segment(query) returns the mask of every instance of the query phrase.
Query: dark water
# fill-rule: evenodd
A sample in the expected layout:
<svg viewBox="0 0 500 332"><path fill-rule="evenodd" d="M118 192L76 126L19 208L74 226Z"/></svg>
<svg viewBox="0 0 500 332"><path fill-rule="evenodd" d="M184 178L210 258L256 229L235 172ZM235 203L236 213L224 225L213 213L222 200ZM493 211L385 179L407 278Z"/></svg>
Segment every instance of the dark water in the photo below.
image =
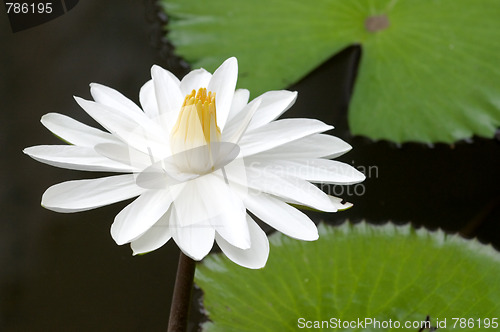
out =
<svg viewBox="0 0 500 332"><path fill-rule="evenodd" d="M156 48L157 35L150 8L141 1L108 1L86 0L62 17L43 25L13 34L4 11L0 15L0 106L1 180L0 185L0 331L158 331L166 329L177 260L178 250L172 243L149 255L134 258L127 246L117 247L108 232L114 217L126 202L87 212L66 215L44 210L39 204L42 193L50 185L68 180L95 176L82 172L62 170L35 162L20 152L26 146L59 143L38 121L47 112L60 112L89 124L95 124L73 100L72 95L90 98L88 83L98 82L115 88L137 102L139 88L149 77L149 69L153 63L173 67L179 74L183 69L173 60L167 60L165 50ZM337 127L332 133L351 143L355 149L340 159L367 171L368 178L361 188L325 188L356 204L350 211L333 214L312 214L314 218L338 224L346 219L381 223L391 220L397 223L410 222L433 229L440 227L450 232L462 231L500 248L499 143L494 140L476 139L471 143L458 143L453 146L437 145L433 148L418 144L406 144L401 147L385 142L374 143L364 138L351 137L347 129L346 111L357 50L351 48L330 60L294 87L299 93L299 100L286 116L318 118Z"/></svg>

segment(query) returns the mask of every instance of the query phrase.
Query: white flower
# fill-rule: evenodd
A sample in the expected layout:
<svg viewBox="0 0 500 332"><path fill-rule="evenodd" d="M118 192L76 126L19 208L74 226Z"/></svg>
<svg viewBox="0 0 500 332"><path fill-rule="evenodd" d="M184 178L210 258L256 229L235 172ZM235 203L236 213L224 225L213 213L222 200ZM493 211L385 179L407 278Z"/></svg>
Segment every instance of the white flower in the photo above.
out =
<svg viewBox="0 0 500 332"><path fill-rule="evenodd" d="M224 253L237 264L250 268L262 268L267 261L269 247L266 235L249 215L247 210L277 230L291 237L308 241L318 239L317 226L304 214L287 203L297 204L323 211L333 212L351 205L326 194L311 183L351 184L364 180L364 175L348 165L329 159L347 152L352 147L338 138L320 133L333 128L319 121L308 119L276 119L294 103L297 93L288 91L269 91L248 103L249 93L246 89L235 90L237 75L237 59L229 58L212 74L202 69L192 71L180 81L171 73L157 66L151 67L152 79L140 89L141 108L118 92L103 85L91 84L92 102L76 97L77 103L109 132L93 128L60 114L50 113L41 117L42 124L70 145L45 145L26 148L24 152L38 161L55 166L74 170L117 172L124 174L91 179L63 182L47 189L42 198L42 205L50 210L67 213L92 209L139 196L116 216L111 228L111 236L119 244L131 243L134 254L150 252L160 247L172 238L185 254L198 261L209 253L215 240Z"/></svg>

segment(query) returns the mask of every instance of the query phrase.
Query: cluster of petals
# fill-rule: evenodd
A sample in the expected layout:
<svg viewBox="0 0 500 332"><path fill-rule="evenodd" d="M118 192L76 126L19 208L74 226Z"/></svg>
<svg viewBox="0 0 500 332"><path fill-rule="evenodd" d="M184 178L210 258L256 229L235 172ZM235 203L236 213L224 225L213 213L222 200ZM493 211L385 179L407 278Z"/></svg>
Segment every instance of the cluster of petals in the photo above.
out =
<svg viewBox="0 0 500 332"><path fill-rule="evenodd" d="M134 198L116 217L111 227L111 235L118 245L130 243L134 254L146 253L157 249L172 239L186 255L198 261L209 253L215 241L228 258L240 265L250 268L264 267L269 254L268 237L248 212L282 233L294 238L310 241L318 238L317 228L307 215L291 205L299 205L328 212L349 208L350 204L323 192L313 183L353 184L364 180L364 175L349 165L330 159L341 155L352 148L339 138L322 133L333 128L314 119L278 119L295 101L298 93L289 91L269 91L249 102L249 90L236 89L238 67L236 58L229 58L212 74L203 69L193 70L180 80L159 65L151 68L152 79L142 86L139 97L141 107L115 90L99 84L91 84L92 101L75 97L77 102L105 131L84 124L62 114L50 113L42 116L41 123L68 144L34 146L23 150L26 154L43 163L68 169L101 172L112 172L120 174L90 179L69 181L50 186L42 196L42 206L53 211L69 213L87 210ZM184 101L201 89L209 91L215 104L203 109L217 112L206 125L211 134L197 135L191 120L182 120L181 112L196 103ZM201 137L202 142L194 144L188 137Z"/></svg>

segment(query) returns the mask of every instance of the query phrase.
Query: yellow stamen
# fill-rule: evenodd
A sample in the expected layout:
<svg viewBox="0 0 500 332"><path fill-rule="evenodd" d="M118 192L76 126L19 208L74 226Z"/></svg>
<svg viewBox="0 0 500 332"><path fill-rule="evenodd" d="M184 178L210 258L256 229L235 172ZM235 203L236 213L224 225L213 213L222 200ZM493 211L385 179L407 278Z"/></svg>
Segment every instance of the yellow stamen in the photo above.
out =
<svg viewBox="0 0 500 332"><path fill-rule="evenodd" d="M216 113L215 94L209 91L207 95L207 88L200 88L197 93L194 89L190 94L186 95L183 103L176 123L173 128L171 135L171 141L174 152L178 152L184 150L207 144L214 140L219 141L221 134L220 130L217 125Z"/></svg>

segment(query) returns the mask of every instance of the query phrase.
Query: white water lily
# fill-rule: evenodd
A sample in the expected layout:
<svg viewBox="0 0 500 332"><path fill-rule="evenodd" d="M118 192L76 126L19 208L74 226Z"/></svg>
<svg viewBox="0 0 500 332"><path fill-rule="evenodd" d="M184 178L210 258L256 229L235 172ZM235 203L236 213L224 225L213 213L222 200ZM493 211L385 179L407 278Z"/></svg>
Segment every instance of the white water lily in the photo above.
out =
<svg viewBox="0 0 500 332"><path fill-rule="evenodd" d="M68 169L123 173L113 176L64 182L48 188L42 198L42 205L49 210L68 213L88 210L137 197L117 215L111 228L111 235L118 245L130 243L134 254L154 251L172 238L183 252L194 260L200 260L209 253L215 240L222 251L237 264L250 268L260 268L265 265L269 252L267 236L247 212L251 213L277 230L293 238L310 241L318 238L317 228L309 218L289 203L307 206L321 211L334 212L351 206L340 199L327 195L312 183L353 184L364 180L364 175L349 165L330 160L350 150L351 146L340 139L322 133L333 128L317 120L307 119L278 119L294 102L298 93L287 91L269 91L248 103L249 93L246 89L235 90L238 66L235 58L229 58L212 74L203 69L193 70L181 80L159 66L152 66L152 78L140 90L140 107L115 90L99 84L91 84L92 102L76 97L77 103L109 132L93 128L60 114L50 113L43 116L40 122L53 133L71 145L45 145L26 148L24 152L40 162Z"/></svg>

